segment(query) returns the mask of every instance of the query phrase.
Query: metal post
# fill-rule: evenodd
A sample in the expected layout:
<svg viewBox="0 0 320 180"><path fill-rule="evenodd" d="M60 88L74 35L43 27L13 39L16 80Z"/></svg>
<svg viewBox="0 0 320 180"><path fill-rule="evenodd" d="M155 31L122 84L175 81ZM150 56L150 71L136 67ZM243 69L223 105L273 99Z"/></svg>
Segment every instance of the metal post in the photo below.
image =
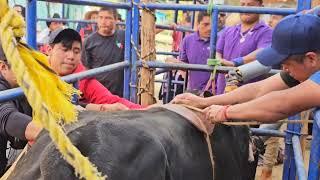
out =
<svg viewBox="0 0 320 180"><path fill-rule="evenodd" d="M125 45L124 60L130 64L131 62L130 56L131 54L131 39L132 21L132 10L130 9L128 9L126 15L126 22L125 37ZM123 97L127 99L130 99L130 85L129 87L130 81L131 72L130 67L128 67L124 68L124 74ZM132 0L128 0L129 2Z"/></svg>
<svg viewBox="0 0 320 180"><path fill-rule="evenodd" d="M313 132L312 136L311 149L310 153L309 166L308 179L312 180L316 179L318 180L320 177L320 169L319 165L320 161L320 110L318 110L315 112L314 119L313 127L312 134Z"/></svg>
<svg viewBox="0 0 320 180"><path fill-rule="evenodd" d="M298 0L297 5L297 11L301 11L304 10L304 0Z"/></svg>
<svg viewBox="0 0 320 180"><path fill-rule="evenodd" d="M301 10L311 9L311 4L312 4L311 0L298 0L297 7L297 11L303 11Z"/></svg>
<svg viewBox="0 0 320 180"><path fill-rule="evenodd" d="M166 89L167 93L165 99L166 97L165 102L166 103L168 103L170 100L170 95L172 87L172 82L171 84L172 78L172 71L168 71L167 76L168 74L167 81L167 88Z"/></svg>
<svg viewBox="0 0 320 180"><path fill-rule="evenodd" d="M129 66L129 63L125 62L118 62L120 63L116 63L104 66L97 68L92 69L78 73L71 74L66 76L62 77L62 81L63 80L69 83L78 81L79 80L90 77L94 77L98 75L99 74L110 72L117 70L122 69ZM0 102L3 102L13 100L24 95L22 89L20 88L13 88L15 89L3 90L5 91L0 91Z"/></svg>
<svg viewBox="0 0 320 180"><path fill-rule="evenodd" d="M177 24L178 20L178 15L179 11L177 10L175 10L174 19L174 23ZM179 4L179 0L175 0L175 3L178 4Z"/></svg>
<svg viewBox="0 0 320 180"><path fill-rule="evenodd" d="M186 73L184 81L183 92L185 92L187 90L188 86L188 77L189 73L187 70Z"/></svg>
<svg viewBox="0 0 320 180"><path fill-rule="evenodd" d="M312 7L312 0L305 0L305 9L311 9Z"/></svg>
<svg viewBox="0 0 320 180"><path fill-rule="evenodd" d="M212 29L211 27L210 44L210 58L215 58L216 50L216 45L218 29L218 18L219 12L217 8L215 6L212 13L211 25Z"/></svg>
<svg viewBox="0 0 320 180"><path fill-rule="evenodd" d="M283 169L283 180L295 180L296 176L296 168L294 155L292 143L292 137L295 133L295 135L300 134L301 126L300 124L292 124L288 123L287 126L287 131L285 139L285 157ZM290 120L296 120L300 119L300 114L287 118Z"/></svg>
<svg viewBox="0 0 320 180"><path fill-rule="evenodd" d="M132 35L133 45L132 49L131 70L131 74L130 93L130 99L131 101L136 103L137 101L137 75L136 64L138 56L137 57L137 53L140 53L135 50L138 50L139 46L139 18L140 20L139 7L136 5L141 1L139 0L134 0L135 3L137 3L133 5L133 16Z"/></svg>
<svg viewBox="0 0 320 180"><path fill-rule="evenodd" d="M27 29L26 33L27 41L28 45L35 49L37 48L36 33L37 35L36 31L37 27L36 26L37 12L36 14L37 5L37 1L35 0L28 0L27 3L26 13Z"/></svg>
<svg viewBox="0 0 320 180"><path fill-rule="evenodd" d="M215 7L220 11L218 12L242 13L246 13L267 14L273 14L282 15L295 14L297 9L293 8L279 8L259 7L248 7L240 6L242 7L237 6L223 5L215 5ZM159 3L148 3L146 4L140 4L141 9L142 8L147 8L151 10L156 10L154 9L161 10L176 10L195 11L207 11L208 9L208 5L201 5L197 4L196 6L194 5L177 4Z"/></svg>
<svg viewBox="0 0 320 180"><path fill-rule="evenodd" d="M297 176L299 180L307 180L306 169L305 171L304 163L302 155L302 153L300 141L300 137L296 135L293 135L292 140L293 149L295 162L296 167L297 171Z"/></svg>
<svg viewBox="0 0 320 180"><path fill-rule="evenodd" d="M65 17L65 4L62 4L62 19L66 18Z"/></svg>
<svg viewBox="0 0 320 180"><path fill-rule="evenodd" d="M194 27L196 17L194 16L196 16L196 12L194 11L193 10L191 20L192 30ZM193 0L193 4L196 4L196 0Z"/></svg>

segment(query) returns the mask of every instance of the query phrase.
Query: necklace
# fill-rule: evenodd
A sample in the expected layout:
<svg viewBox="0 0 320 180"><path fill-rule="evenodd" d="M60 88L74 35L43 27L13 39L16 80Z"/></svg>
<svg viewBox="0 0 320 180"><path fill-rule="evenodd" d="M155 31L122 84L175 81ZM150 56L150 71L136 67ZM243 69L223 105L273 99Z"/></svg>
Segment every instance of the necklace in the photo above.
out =
<svg viewBox="0 0 320 180"><path fill-rule="evenodd" d="M240 43L243 43L245 40L248 34L251 35L253 32L252 31L254 27L253 27L249 30L250 31L245 34L241 32L241 28L240 30L240 34L241 38L240 39Z"/></svg>

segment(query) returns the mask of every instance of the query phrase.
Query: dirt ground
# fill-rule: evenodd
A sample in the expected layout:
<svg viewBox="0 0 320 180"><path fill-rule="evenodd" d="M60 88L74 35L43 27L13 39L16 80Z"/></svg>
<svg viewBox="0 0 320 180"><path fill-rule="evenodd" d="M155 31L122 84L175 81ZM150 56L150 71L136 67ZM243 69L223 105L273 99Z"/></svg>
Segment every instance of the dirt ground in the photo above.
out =
<svg viewBox="0 0 320 180"><path fill-rule="evenodd" d="M279 165L278 165L273 168L272 176L272 180L280 180L282 179L283 165L283 164ZM311 151L307 150L307 155L305 161L305 167L308 168L308 163L306 162L309 162L309 158L310 152ZM256 174L256 178L254 179L258 180L260 179L259 177L261 174L261 167L258 167L257 170ZM308 170L307 168L306 170Z"/></svg>

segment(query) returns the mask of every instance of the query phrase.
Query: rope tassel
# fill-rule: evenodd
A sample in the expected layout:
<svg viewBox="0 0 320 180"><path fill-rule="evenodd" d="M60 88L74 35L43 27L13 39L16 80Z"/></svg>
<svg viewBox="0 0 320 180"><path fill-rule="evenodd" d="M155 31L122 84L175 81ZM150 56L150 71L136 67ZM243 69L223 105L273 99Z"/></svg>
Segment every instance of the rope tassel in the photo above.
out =
<svg viewBox="0 0 320 180"><path fill-rule="evenodd" d="M4 52L13 72L14 72L19 85L23 90L33 110L33 121L40 125L48 131L50 136L65 160L75 168L76 174L79 174L80 178L90 179L106 179L107 177L101 175L93 164L85 157L81 153L71 142L59 124L73 123L77 121L77 112L74 105L71 104L71 99L73 94L79 94L79 92L70 85L62 81L51 69L46 56L29 48L25 45L17 42L16 38L20 38L23 37L25 30L25 24L22 17L16 12L9 8L6 0L0 0L0 38Z"/></svg>

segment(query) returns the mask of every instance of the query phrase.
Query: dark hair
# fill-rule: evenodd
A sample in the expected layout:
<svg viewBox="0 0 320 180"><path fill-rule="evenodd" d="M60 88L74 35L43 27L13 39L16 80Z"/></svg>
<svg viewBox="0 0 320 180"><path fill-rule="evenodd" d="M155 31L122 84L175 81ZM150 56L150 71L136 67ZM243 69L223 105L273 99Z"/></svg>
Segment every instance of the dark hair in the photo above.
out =
<svg viewBox="0 0 320 180"><path fill-rule="evenodd" d="M299 54L291 55L287 58L289 58L296 62L301 64L302 63L303 63L305 57L305 53L303 54ZM320 50L314 50L316 51L311 51L309 52L314 52L320 56Z"/></svg>
<svg viewBox="0 0 320 180"><path fill-rule="evenodd" d="M90 20L92 15L94 14L98 14L98 11L89 11L85 13L85 18L84 16L85 20Z"/></svg>
<svg viewBox="0 0 320 180"><path fill-rule="evenodd" d="M20 7L21 9L21 13L24 18L25 18L25 7L21 5L17 4L16 4L12 7Z"/></svg>
<svg viewBox="0 0 320 180"><path fill-rule="evenodd" d="M7 65L9 69L11 69L11 65L8 61L7 59L2 59L4 60L0 60L0 62L2 62L6 65Z"/></svg>
<svg viewBox="0 0 320 180"><path fill-rule="evenodd" d="M78 42L80 43L80 47L82 47L82 42L75 39L71 37L67 36L63 36L59 42L54 43L50 44L50 45L53 49L54 45L61 43L63 47L67 48L68 50L72 49L72 46L73 42Z"/></svg>
<svg viewBox="0 0 320 180"><path fill-rule="evenodd" d="M191 21L191 16L187 16L185 20L186 22L190 23Z"/></svg>
<svg viewBox="0 0 320 180"><path fill-rule="evenodd" d="M209 16L210 16L206 11L203 11L199 12L197 19L197 22L200 23L203 19L204 17Z"/></svg>
<svg viewBox="0 0 320 180"><path fill-rule="evenodd" d="M123 21L121 15L122 14L117 13L117 20L118 20L122 22Z"/></svg>
<svg viewBox="0 0 320 180"><path fill-rule="evenodd" d="M101 10L100 8L99 12L106 11L107 11L113 14L114 19L117 19L118 13L117 14L117 9L109 7L101 7Z"/></svg>

